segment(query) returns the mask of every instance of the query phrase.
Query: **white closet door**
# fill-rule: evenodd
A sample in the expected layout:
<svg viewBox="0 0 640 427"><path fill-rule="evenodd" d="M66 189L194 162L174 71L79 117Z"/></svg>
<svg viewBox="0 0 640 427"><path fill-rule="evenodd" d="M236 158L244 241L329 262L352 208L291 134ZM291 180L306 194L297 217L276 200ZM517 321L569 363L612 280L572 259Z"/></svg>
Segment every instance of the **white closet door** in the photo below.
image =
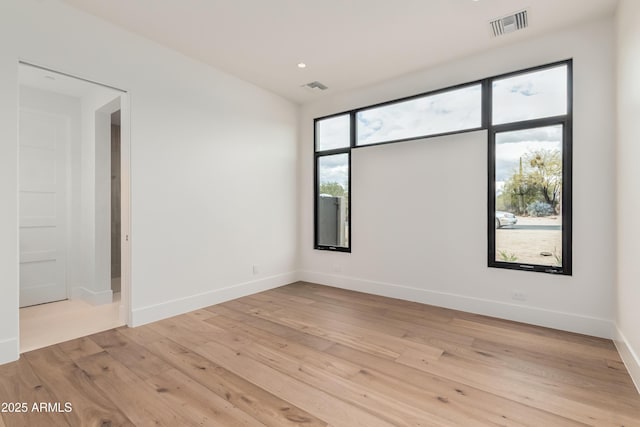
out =
<svg viewBox="0 0 640 427"><path fill-rule="evenodd" d="M66 205L67 157L70 135L68 118L28 109L20 109L19 158L20 278L20 307L67 299L66 274Z"/></svg>

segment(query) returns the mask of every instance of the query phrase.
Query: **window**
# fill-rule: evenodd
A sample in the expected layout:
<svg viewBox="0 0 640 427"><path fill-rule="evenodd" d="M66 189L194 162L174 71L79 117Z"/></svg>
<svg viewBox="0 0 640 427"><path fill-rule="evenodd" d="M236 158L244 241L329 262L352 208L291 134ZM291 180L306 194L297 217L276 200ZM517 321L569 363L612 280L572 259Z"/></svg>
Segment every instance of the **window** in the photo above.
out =
<svg viewBox="0 0 640 427"><path fill-rule="evenodd" d="M571 152L570 76L571 62L500 78L492 79L492 123L489 128L489 266L498 267L565 274L571 274Z"/></svg>
<svg viewBox="0 0 640 427"><path fill-rule="evenodd" d="M361 146L393 141L412 139L472 129L480 129L482 125L481 114L482 108L482 89L480 83L461 88L442 92L432 95L422 96L399 102L395 102L371 108L361 110L356 113L357 131L357 140L356 145Z"/></svg>
<svg viewBox="0 0 640 427"><path fill-rule="evenodd" d="M571 184L572 156L572 60L556 63L391 101L314 120L314 162L315 183L314 198L314 248L351 252L351 187L350 183L351 151L378 144L399 142L468 131L488 130L488 266L493 267L571 275L572 203Z"/></svg>
<svg viewBox="0 0 640 427"><path fill-rule="evenodd" d="M558 116L567 114L568 99L567 94L567 64L561 65L537 71L527 72L504 78L494 79L492 85L492 124L496 125L534 119Z"/></svg>
<svg viewBox="0 0 640 427"><path fill-rule="evenodd" d="M317 246L348 248L348 222L347 217L348 213L349 189L349 153L319 156L317 168L318 172L317 207L318 212L317 235Z"/></svg>
<svg viewBox="0 0 640 427"><path fill-rule="evenodd" d="M316 135L317 151L323 151L341 148L345 148L350 146L350 117L348 114L322 120L316 122Z"/></svg>
<svg viewBox="0 0 640 427"><path fill-rule="evenodd" d="M350 158L351 136L351 116L347 114L317 120L315 124L315 139L316 143L315 160L315 248L340 251L350 251L350 231L349 227L350 209L349 205L350 195Z"/></svg>

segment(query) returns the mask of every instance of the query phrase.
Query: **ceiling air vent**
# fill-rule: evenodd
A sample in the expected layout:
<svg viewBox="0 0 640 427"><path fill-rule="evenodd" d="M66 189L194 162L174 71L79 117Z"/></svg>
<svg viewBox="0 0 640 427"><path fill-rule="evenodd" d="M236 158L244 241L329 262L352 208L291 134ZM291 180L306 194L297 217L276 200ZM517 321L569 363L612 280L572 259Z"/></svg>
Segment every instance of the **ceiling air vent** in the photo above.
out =
<svg viewBox="0 0 640 427"><path fill-rule="evenodd" d="M309 91L314 92L318 92L323 91L328 89L329 88L325 85L317 81L313 81L313 82L308 83L301 86L302 87Z"/></svg>
<svg viewBox="0 0 640 427"><path fill-rule="evenodd" d="M528 27L528 15L527 10L522 10L522 11L494 20L490 22L492 33L494 37L496 37L526 28Z"/></svg>

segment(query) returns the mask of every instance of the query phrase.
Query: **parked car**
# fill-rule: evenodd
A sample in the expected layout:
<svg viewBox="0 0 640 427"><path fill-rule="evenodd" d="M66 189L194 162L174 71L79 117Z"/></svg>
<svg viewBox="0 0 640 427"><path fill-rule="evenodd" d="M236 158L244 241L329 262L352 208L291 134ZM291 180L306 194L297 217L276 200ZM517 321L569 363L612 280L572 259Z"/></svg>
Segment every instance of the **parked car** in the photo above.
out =
<svg viewBox="0 0 640 427"><path fill-rule="evenodd" d="M501 227L514 225L517 223L517 219L514 214L508 212L500 211L495 211L495 224L496 228L501 228Z"/></svg>

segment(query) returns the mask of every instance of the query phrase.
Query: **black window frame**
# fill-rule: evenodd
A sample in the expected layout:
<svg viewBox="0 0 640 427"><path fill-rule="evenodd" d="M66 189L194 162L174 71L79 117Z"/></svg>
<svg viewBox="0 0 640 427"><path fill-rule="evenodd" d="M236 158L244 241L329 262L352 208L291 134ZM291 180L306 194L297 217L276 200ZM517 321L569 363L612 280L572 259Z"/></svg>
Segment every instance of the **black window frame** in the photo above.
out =
<svg viewBox="0 0 640 427"><path fill-rule="evenodd" d="M352 232L351 219L352 206L351 193L351 152L354 142L354 124L355 114L351 112L343 112L314 119L314 216L314 249L350 253L352 243L351 236ZM319 224L318 211L319 185L318 168L320 158L340 154L347 154L348 158L348 183L347 194L348 202L347 221L349 225L348 230L348 247L340 246L320 245L318 241L318 226ZM317 135L318 122L324 120L346 115L349 115L350 128L349 143L346 147L317 151L318 144Z"/></svg>
<svg viewBox="0 0 640 427"><path fill-rule="evenodd" d="M488 131L488 202L487 221L488 243L488 267L556 274L572 276L572 174L573 152L572 148L573 120L573 66L572 59L566 60L499 75L488 79L487 86L487 110L486 123ZM496 259L495 210L496 203L495 182L495 138L498 133L517 131L552 126L559 125L563 126L562 155L562 195L561 199L562 207L562 266L554 266L500 261ZM566 65L567 73L567 113L563 115L498 124L492 124L493 81Z"/></svg>
<svg viewBox="0 0 640 427"><path fill-rule="evenodd" d="M566 59L451 86L336 113L319 117L313 119L314 133L314 181L314 249L350 253L352 249L352 228L351 215L353 207L351 177L351 155L353 150L389 144L428 139L483 130L487 130L488 176L487 231L488 235L488 267L566 275L572 275L572 166L573 160L572 151L573 119L573 59ZM496 261L495 254L495 138L497 133L549 126L563 124L563 175L562 198L562 251L563 267L557 267ZM481 127L412 137L361 145L357 145L357 129L356 116L358 112L439 94L475 85L481 85ZM492 125L492 89L493 81L555 67L567 65L567 114L558 116ZM318 201L319 193L318 164L321 157L337 154L348 154L348 187L347 191L349 203L347 218L348 226L348 247L318 245ZM350 143L346 147L321 151L317 151L317 122L327 119L348 114L350 118Z"/></svg>

